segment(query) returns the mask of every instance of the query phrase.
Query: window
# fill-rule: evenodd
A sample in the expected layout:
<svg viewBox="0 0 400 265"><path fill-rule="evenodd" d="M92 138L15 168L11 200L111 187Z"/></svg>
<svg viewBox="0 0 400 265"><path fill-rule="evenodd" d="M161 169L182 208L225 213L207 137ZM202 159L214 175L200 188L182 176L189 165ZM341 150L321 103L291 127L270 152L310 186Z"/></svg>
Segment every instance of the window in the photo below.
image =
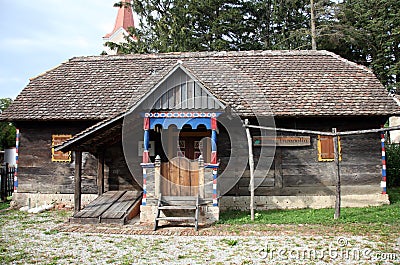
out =
<svg viewBox="0 0 400 265"><path fill-rule="evenodd" d="M335 157L334 156L334 147L333 136L318 135L318 161L333 161ZM341 154L341 150L340 137L338 137L339 160L341 160L342 159Z"/></svg>
<svg viewBox="0 0 400 265"><path fill-rule="evenodd" d="M55 151L54 148L56 146L71 138L73 136L71 135L52 135L52 161L55 162L71 162L71 152L66 152L66 153L59 151Z"/></svg>

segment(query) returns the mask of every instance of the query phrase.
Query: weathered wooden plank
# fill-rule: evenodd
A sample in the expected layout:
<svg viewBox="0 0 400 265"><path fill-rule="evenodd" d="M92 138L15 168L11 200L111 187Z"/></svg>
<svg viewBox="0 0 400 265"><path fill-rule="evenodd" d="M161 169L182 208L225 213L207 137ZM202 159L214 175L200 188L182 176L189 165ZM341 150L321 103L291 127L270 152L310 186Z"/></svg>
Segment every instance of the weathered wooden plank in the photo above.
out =
<svg viewBox="0 0 400 265"><path fill-rule="evenodd" d="M92 212L90 217L99 217L109 208L126 192L124 191L118 191L105 202L100 205Z"/></svg>
<svg viewBox="0 0 400 265"><path fill-rule="evenodd" d="M101 205L107 201L108 197L110 197L116 193L118 192L116 191L110 191L100 196L99 196L94 200L90 203L83 209L77 213L74 214L74 217L79 218L83 217L85 214L87 218L88 217L89 217L91 212L93 212L98 205Z"/></svg>
<svg viewBox="0 0 400 265"><path fill-rule="evenodd" d="M197 196L199 193L199 165L198 161L191 161L190 164L190 180L189 178L190 193L189 195L193 196Z"/></svg>
<svg viewBox="0 0 400 265"><path fill-rule="evenodd" d="M141 193L136 191L127 191L116 201L102 214L101 215L101 219L118 219L123 218L125 214L126 215L128 210L132 207L135 202L140 199Z"/></svg>
<svg viewBox="0 0 400 265"><path fill-rule="evenodd" d="M141 196L129 210L128 208L128 213L125 217L125 222L130 220L134 217L138 215L139 215L140 211L140 207L142 203L142 201Z"/></svg>
<svg viewBox="0 0 400 265"><path fill-rule="evenodd" d="M105 193L97 199L88 205L86 208L76 215L73 217L88 218L97 218L101 216L109 207L125 193L125 191L110 191Z"/></svg>
<svg viewBox="0 0 400 265"><path fill-rule="evenodd" d="M165 202L169 204L180 204L184 202L191 204L195 204L197 199L197 197L193 196L179 196L181 195L173 196L164 196L163 194L162 200L163 198L163 202Z"/></svg>
<svg viewBox="0 0 400 265"><path fill-rule="evenodd" d="M189 159L183 157L179 159L179 179L180 191L180 195L187 196L191 195L190 194L190 168L191 164Z"/></svg>
<svg viewBox="0 0 400 265"><path fill-rule="evenodd" d="M273 187L275 183L275 179L273 178L254 178L254 182L256 187L262 186L269 187ZM250 180L250 178L240 178L237 184L240 187L245 187L249 188Z"/></svg>
<svg viewBox="0 0 400 265"><path fill-rule="evenodd" d="M160 181L161 185L160 192L163 194L169 194L169 182L167 178L168 177L168 173L169 169L168 170L169 163L164 163L166 162L162 163L161 164L161 172Z"/></svg>
<svg viewBox="0 0 400 265"><path fill-rule="evenodd" d="M180 188L179 167L179 163L176 159L173 163L170 163L169 168L169 175L168 177L171 182L170 195L176 195L180 194Z"/></svg>

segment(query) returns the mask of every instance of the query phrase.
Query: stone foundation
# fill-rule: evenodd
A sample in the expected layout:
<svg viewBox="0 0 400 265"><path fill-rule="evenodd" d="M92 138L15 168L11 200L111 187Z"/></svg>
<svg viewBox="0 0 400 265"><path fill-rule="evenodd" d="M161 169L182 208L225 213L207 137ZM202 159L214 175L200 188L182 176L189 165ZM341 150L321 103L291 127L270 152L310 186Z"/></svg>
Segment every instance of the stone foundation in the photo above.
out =
<svg viewBox="0 0 400 265"><path fill-rule="evenodd" d="M284 209L292 209L311 208L315 209L322 208L333 208L335 205L335 196L310 196L255 196L254 200L255 202L255 210ZM345 195L341 196L341 207L359 207L378 206L390 203L388 195L378 194L366 194L364 195ZM221 211L232 210L240 210L245 211L250 210L250 196L223 196L219 201Z"/></svg>
<svg viewBox="0 0 400 265"><path fill-rule="evenodd" d="M219 220L219 207L217 206L201 206L200 208L199 221L200 224L211 224ZM157 211L157 206L155 205L142 206L140 208L140 222L143 223L152 223L154 222ZM161 213L162 215L160 216L164 217L163 213Z"/></svg>
<svg viewBox="0 0 400 265"><path fill-rule="evenodd" d="M65 204L65 206L73 208L74 206L74 194L55 194L35 193L15 192L12 197L13 203L19 207L28 206L30 199L31 207L41 206L45 204L49 204L54 202L58 204ZM82 207L88 204L99 196L96 194L82 194Z"/></svg>

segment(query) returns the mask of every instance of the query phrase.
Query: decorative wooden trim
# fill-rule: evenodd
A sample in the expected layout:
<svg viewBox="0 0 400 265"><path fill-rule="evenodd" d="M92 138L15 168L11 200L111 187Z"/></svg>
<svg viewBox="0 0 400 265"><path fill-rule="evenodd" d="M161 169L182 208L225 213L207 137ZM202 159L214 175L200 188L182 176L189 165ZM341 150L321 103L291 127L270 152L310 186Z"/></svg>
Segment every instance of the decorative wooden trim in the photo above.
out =
<svg viewBox="0 0 400 265"><path fill-rule="evenodd" d="M71 154L70 150L69 152L54 151L56 145L57 146L70 139L71 137L72 139L72 135L52 135L52 162L71 162Z"/></svg>
<svg viewBox="0 0 400 265"><path fill-rule="evenodd" d="M147 118L213 118L217 117L221 113L211 112L157 112L153 113L146 113L143 115Z"/></svg>

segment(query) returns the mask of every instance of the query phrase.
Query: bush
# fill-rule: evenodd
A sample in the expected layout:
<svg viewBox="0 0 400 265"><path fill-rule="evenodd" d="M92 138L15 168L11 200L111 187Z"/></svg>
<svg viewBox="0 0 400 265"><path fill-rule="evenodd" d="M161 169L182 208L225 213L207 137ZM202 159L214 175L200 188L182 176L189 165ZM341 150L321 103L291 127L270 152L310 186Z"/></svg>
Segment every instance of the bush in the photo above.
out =
<svg viewBox="0 0 400 265"><path fill-rule="evenodd" d="M387 143L386 148L387 176L387 185L389 188L392 187L400 187L400 144L396 143L392 143L394 144L388 144Z"/></svg>

